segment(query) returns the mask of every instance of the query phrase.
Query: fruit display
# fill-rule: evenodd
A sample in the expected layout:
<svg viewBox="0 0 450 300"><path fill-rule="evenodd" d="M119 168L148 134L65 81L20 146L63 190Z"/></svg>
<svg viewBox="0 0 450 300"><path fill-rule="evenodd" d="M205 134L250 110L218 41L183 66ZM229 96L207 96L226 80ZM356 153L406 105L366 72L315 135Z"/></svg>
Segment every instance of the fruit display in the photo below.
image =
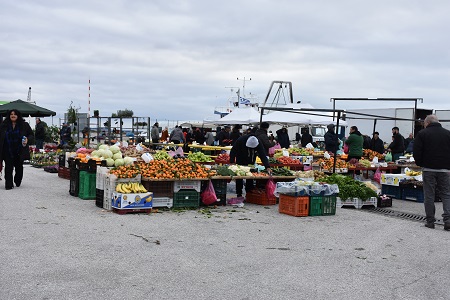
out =
<svg viewBox="0 0 450 300"><path fill-rule="evenodd" d="M91 151L90 155L86 155L86 159L94 159L98 161L105 160L108 167L116 167L124 165L131 165L134 163L134 159L130 157L126 156L124 157L119 146L115 145L110 146L103 144L96 150ZM88 149L91 150L93 149Z"/></svg>
<svg viewBox="0 0 450 300"><path fill-rule="evenodd" d="M328 170L332 170L334 166L334 157L330 157L332 158L326 159L324 158L317 161L320 167L321 166L323 169ZM341 159L337 158L336 163L336 168L347 168L347 162Z"/></svg>
<svg viewBox="0 0 450 300"><path fill-rule="evenodd" d="M370 168L371 166L371 161L367 160L368 159L361 158L360 160L353 158L348 163L348 167L351 168Z"/></svg>
<svg viewBox="0 0 450 300"><path fill-rule="evenodd" d="M282 164L293 165L301 165L300 161L298 159L294 159L290 157L284 156L277 158L277 161Z"/></svg>
<svg viewBox="0 0 450 300"><path fill-rule="evenodd" d="M115 190L119 193L146 193L147 191L143 185L139 182L130 182L126 183L118 183Z"/></svg>
<svg viewBox="0 0 450 300"><path fill-rule="evenodd" d="M405 173L407 176L417 176L422 174L422 172L420 171L406 170Z"/></svg>
<svg viewBox="0 0 450 300"><path fill-rule="evenodd" d="M213 161L209 155L205 155L204 153L200 152L195 152L193 153L189 153L187 157L189 159L194 162L211 162Z"/></svg>
<svg viewBox="0 0 450 300"><path fill-rule="evenodd" d="M215 160L216 163L221 164L219 163L225 164L230 163L230 158L229 154L225 153L222 153L218 155Z"/></svg>
<svg viewBox="0 0 450 300"><path fill-rule="evenodd" d="M294 156L305 156L312 155L314 151L314 149L303 148L293 147L288 149L289 153Z"/></svg>
<svg viewBox="0 0 450 300"><path fill-rule="evenodd" d="M131 164L133 165L126 165L115 167L110 170L110 174L114 174L115 175L119 178L133 178L137 176L140 172L139 168L135 165Z"/></svg>
<svg viewBox="0 0 450 300"><path fill-rule="evenodd" d="M375 151L368 149L363 149L363 156L368 158L371 162L375 156L376 158L377 156L378 160L384 160L384 155Z"/></svg>
<svg viewBox="0 0 450 300"><path fill-rule="evenodd" d="M138 164L141 173L144 178L155 179L186 179L203 178L207 178L216 174L215 170L209 170L204 166L200 164L196 164L189 159L170 159L168 160L153 160L148 163L144 163L142 162Z"/></svg>
<svg viewBox="0 0 450 300"><path fill-rule="evenodd" d="M314 174L314 180L320 182L324 180L324 179L328 177L328 175L323 172L319 171L316 171L315 169Z"/></svg>
<svg viewBox="0 0 450 300"><path fill-rule="evenodd" d="M293 175L297 177L298 178L314 178L314 171L310 170L308 171L295 171Z"/></svg>
<svg viewBox="0 0 450 300"><path fill-rule="evenodd" d="M58 163L58 157L56 153L57 152L50 152L46 153L33 153L30 160L30 164L35 167L44 167L48 166L57 165Z"/></svg>
<svg viewBox="0 0 450 300"><path fill-rule="evenodd" d="M163 150L161 150L151 155L153 156L154 160L173 160L173 157L168 154L167 151Z"/></svg>

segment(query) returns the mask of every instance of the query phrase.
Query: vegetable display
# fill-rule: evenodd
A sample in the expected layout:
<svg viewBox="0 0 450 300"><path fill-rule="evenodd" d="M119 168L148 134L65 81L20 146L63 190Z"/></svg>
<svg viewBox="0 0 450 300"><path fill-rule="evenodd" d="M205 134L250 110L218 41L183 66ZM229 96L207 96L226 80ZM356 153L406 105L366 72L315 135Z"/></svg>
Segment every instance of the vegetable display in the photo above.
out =
<svg viewBox="0 0 450 300"><path fill-rule="evenodd" d="M344 200L350 198L358 198L364 200L377 196L376 192L371 189L361 182L355 180L347 176L335 173L325 178L320 179L324 182L332 184L337 184L339 188L339 197Z"/></svg>

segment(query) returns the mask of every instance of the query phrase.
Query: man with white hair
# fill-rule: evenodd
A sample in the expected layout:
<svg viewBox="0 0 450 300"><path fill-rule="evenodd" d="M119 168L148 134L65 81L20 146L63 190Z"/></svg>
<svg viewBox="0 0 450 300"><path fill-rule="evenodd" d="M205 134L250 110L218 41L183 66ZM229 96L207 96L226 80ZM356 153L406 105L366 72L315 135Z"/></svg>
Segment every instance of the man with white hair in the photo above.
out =
<svg viewBox="0 0 450 300"><path fill-rule="evenodd" d="M450 152L450 131L444 129L435 115L428 115L424 121L424 127L417 135L414 141L413 150L413 154L416 164L423 168L423 174L424 204L426 216L426 222L425 226L429 228L435 228L435 204L436 192L442 201L444 213L443 212L444 229L450 231L450 161L447 156Z"/></svg>
<svg viewBox="0 0 450 300"><path fill-rule="evenodd" d="M244 135L238 138L232 148L230 152L230 163L234 163L245 166L254 165L256 160L256 156L259 156L261 160L269 174L271 174L271 171L269 163L264 147L258 138L252 134ZM242 197L243 187L243 179L236 179L236 192L238 197ZM253 189L253 180L246 180L245 189L247 193Z"/></svg>

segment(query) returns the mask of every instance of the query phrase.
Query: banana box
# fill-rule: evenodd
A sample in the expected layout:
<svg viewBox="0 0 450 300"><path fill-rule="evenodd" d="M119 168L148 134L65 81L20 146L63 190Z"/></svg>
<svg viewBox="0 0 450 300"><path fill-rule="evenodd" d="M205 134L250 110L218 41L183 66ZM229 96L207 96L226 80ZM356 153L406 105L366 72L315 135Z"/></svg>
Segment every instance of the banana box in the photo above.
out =
<svg viewBox="0 0 450 300"><path fill-rule="evenodd" d="M153 192L141 193L123 193L113 192L111 200L111 206L118 209L143 209L152 208Z"/></svg>
<svg viewBox="0 0 450 300"><path fill-rule="evenodd" d="M404 174L386 174L382 173L381 175L381 179L380 183L385 185L398 186L400 182L409 178L409 176L407 176Z"/></svg>

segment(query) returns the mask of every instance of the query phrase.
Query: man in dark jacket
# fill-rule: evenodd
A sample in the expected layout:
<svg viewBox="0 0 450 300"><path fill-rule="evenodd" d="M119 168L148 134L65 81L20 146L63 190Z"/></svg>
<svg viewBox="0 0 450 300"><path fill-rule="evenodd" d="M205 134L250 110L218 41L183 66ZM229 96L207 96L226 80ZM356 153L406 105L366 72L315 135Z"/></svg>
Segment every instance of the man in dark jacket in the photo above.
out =
<svg viewBox="0 0 450 300"><path fill-rule="evenodd" d="M36 118L35 135L36 148L39 149L43 149L44 140L45 140L46 127L46 123L41 121L40 118Z"/></svg>
<svg viewBox="0 0 450 300"><path fill-rule="evenodd" d="M374 132L373 135L373 137L371 141L371 145L370 149L379 153L384 153L384 145L383 141L379 138L379 134L378 132Z"/></svg>
<svg viewBox="0 0 450 300"><path fill-rule="evenodd" d="M325 146L325 150L330 152L332 153L336 153L338 149L339 145L339 142L337 134L335 132L335 125L333 124L328 124L327 127L328 131L326 132L324 136Z"/></svg>
<svg viewBox="0 0 450 300"><path fill-rule="evenodd" d="M393 127L392 130L393 138L393 142L389 145L388 149L392 154L392 160L394 161L398 160L400 156L404 154L404 149L405 151L404 144L404 140L403 136L399 133L399 128L397 127Z"/></svg>
<svg viewBox="0 0 450 300"><path fill-rule="evenodd" d="M231 145L230 132L231 130L230 126L226 125L221 131L217 133L215 141L216 140L218 143L218 145L223 146L227 146Z"/></svg>
<svg viewBox="0 0 450 300"><path fill-rule="evenodd" d="M444 230L450 230L450 159L447 158L450 151L450 131L444 129L435 115L428 115L424 121L424 129L419 132L414 140L413 150L413 154L416 164L423 168L423 176L424 204L426 216L426 222L425 226L429 228L434 228L435 216L435 204L436 192L443 203L443 211Z"/></svg>
<svg viewBox="0 0 450 300"><path fill-rule="evenodd" d="M271 174L270 166L263 146L259 139L255 135L251 134L239 137L233 146L230 152L230 163L235 163L243 166L254 165L256 160L256 156L259 156L262 162L269 174ZM242 197L243 187L243 179L236 179L236 192L238 197ZM246 180L245 188L246 192L248 192L253 189L253 180Z"/></svg>
<svg viewBox="0 0 450 300"><path fill-rule="evenodd" d="M282 148L288 149L290 146L290 139L286 127L284 127L276 131L277 136L277 140L281 147Z"/></svg>
<svg viewBox="0 0 450 300"><path fill-rule="evenodd" d="M273 147L276 143L275 142L270 140L268 136L268 133L269 123L265 122L263 122L260 124L260 128L256 130L254 135L257 137L263 146L266 152L266 156L269 155L269 148Z"/></svg>

